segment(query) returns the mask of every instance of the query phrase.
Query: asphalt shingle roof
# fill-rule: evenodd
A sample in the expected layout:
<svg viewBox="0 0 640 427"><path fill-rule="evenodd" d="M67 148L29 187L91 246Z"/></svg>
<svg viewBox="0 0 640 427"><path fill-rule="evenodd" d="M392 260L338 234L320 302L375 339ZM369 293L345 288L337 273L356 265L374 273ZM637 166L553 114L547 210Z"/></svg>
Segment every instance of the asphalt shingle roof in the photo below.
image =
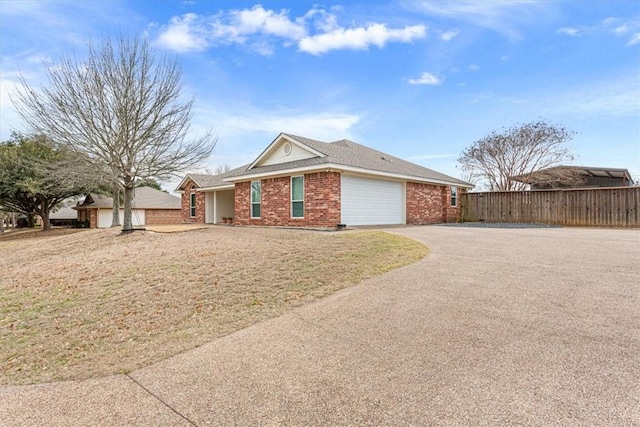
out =
<svg viewBox="0 0 640 427"><path fill-rule="evenodd" d="M155 189L147 186L135 188L133 207L137 209L181 209L181 200L180 198ZM76 207L80 208L84 207L89 208L113 208L113 198L105 195L91 193L89 198L94 203L86 203L87 199L81 204Z"/></svg>
<svg viewBox="0 0 640 427"><path fill-rule="evenodd" d="M328 143L290 134L283 133L283 135L301 143L325 155L325 157L317 157L289 162L256 167L249 170L240 168L229 172L224 178L237 177L277 171L326 164L334 164L386 173L411 176L428 181L446 182L455 185L472 186L471 184L453 177L370 148L346 139Z"/></svg>

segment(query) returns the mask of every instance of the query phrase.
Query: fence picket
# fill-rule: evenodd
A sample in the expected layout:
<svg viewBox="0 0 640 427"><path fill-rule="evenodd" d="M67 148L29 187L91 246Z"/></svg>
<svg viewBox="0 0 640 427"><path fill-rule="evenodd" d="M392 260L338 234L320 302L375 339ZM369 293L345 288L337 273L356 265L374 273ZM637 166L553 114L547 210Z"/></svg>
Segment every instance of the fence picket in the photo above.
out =
<svg viewBox="0 0 640 427"><path fill-rule="evenodd" d="M640 211L638 207L640 199L640 187L617 187L613 188L592 188L497 192L466 193L462 195L463 221L506 222L515 222L594 226L640 227Z"/></svg>

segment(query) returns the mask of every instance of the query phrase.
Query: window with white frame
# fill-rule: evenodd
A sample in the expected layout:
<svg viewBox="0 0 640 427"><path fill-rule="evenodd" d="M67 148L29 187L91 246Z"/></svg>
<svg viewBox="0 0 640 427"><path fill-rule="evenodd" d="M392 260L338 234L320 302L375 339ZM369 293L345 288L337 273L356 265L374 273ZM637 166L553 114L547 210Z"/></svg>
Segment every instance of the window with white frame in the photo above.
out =
<svg viewBox="0 0 640 427"><path fill-rule="evenodd" d="M304 176L296 176L291 178L291 218L304 218Z"/></svg>
<svg viewBox="0 0 640 427"><path fill-rule="evenodd" d="M261 218L261 181L255 181L251 183L251 218Z"/></svg>
<svg viewBox="0 0 640 427"><path fill-rule="evenodd" d="M458 191L456 186L451 186L450 189L450 205L453 207L457 207L457 201Z"/></svg>
<svg viewBox="0 0 640 427"><path fill-rule="evenodd" d="M196 215L196 193L194 192L193 191L190 195L190 217L195 217Z"/></svg>

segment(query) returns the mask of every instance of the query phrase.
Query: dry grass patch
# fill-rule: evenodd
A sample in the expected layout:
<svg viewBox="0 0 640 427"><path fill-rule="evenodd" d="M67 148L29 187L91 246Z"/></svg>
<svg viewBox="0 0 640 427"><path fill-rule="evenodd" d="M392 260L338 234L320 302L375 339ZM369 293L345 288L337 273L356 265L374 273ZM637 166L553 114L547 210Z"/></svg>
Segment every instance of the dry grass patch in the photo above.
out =
<svg viewBox="0 0 640 427"><path fill-rule="evenodd" d="M120 236L114 230L86 230L81 233L38 239L0 241L0 359L2 366L1 384L19 384L68 379L79 379L124 372L153 363L324 296L378 274L415 262L426 255L427 248L415 241L398 236L374 231L329 233L297 230L215 227L180 233L165 234L146 232Z"/></svg>

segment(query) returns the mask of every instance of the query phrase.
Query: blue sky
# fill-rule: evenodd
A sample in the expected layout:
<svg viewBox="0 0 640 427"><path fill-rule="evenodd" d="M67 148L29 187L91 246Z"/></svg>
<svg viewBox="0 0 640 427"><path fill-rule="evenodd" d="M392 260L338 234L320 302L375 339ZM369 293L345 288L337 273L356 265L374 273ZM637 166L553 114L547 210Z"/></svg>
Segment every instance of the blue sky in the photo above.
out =
<svg viewBox="0 0 640 427"><path fill-rule="evenodd" d="M43 62L57 62L62 54L73 52L82 57L89 39L96 41L122 32L146 34L160 52L175 56L183 67L184 95L195 99L192 129L195 135L213 127L220 139L208 167L227 164L233 167L252 161L281 131L326 141L346 138L453 176L462 177L456 159L465 147L493 131L542 118L577 132L570 144L575 154L574 164L628 168L636 178L640 177L640 1L382 1L326 2L284 1L60 1L0 0L0 139L7 139L13 129L23 129L8 97L20 70L34 87L44 83Z"/></svg>

